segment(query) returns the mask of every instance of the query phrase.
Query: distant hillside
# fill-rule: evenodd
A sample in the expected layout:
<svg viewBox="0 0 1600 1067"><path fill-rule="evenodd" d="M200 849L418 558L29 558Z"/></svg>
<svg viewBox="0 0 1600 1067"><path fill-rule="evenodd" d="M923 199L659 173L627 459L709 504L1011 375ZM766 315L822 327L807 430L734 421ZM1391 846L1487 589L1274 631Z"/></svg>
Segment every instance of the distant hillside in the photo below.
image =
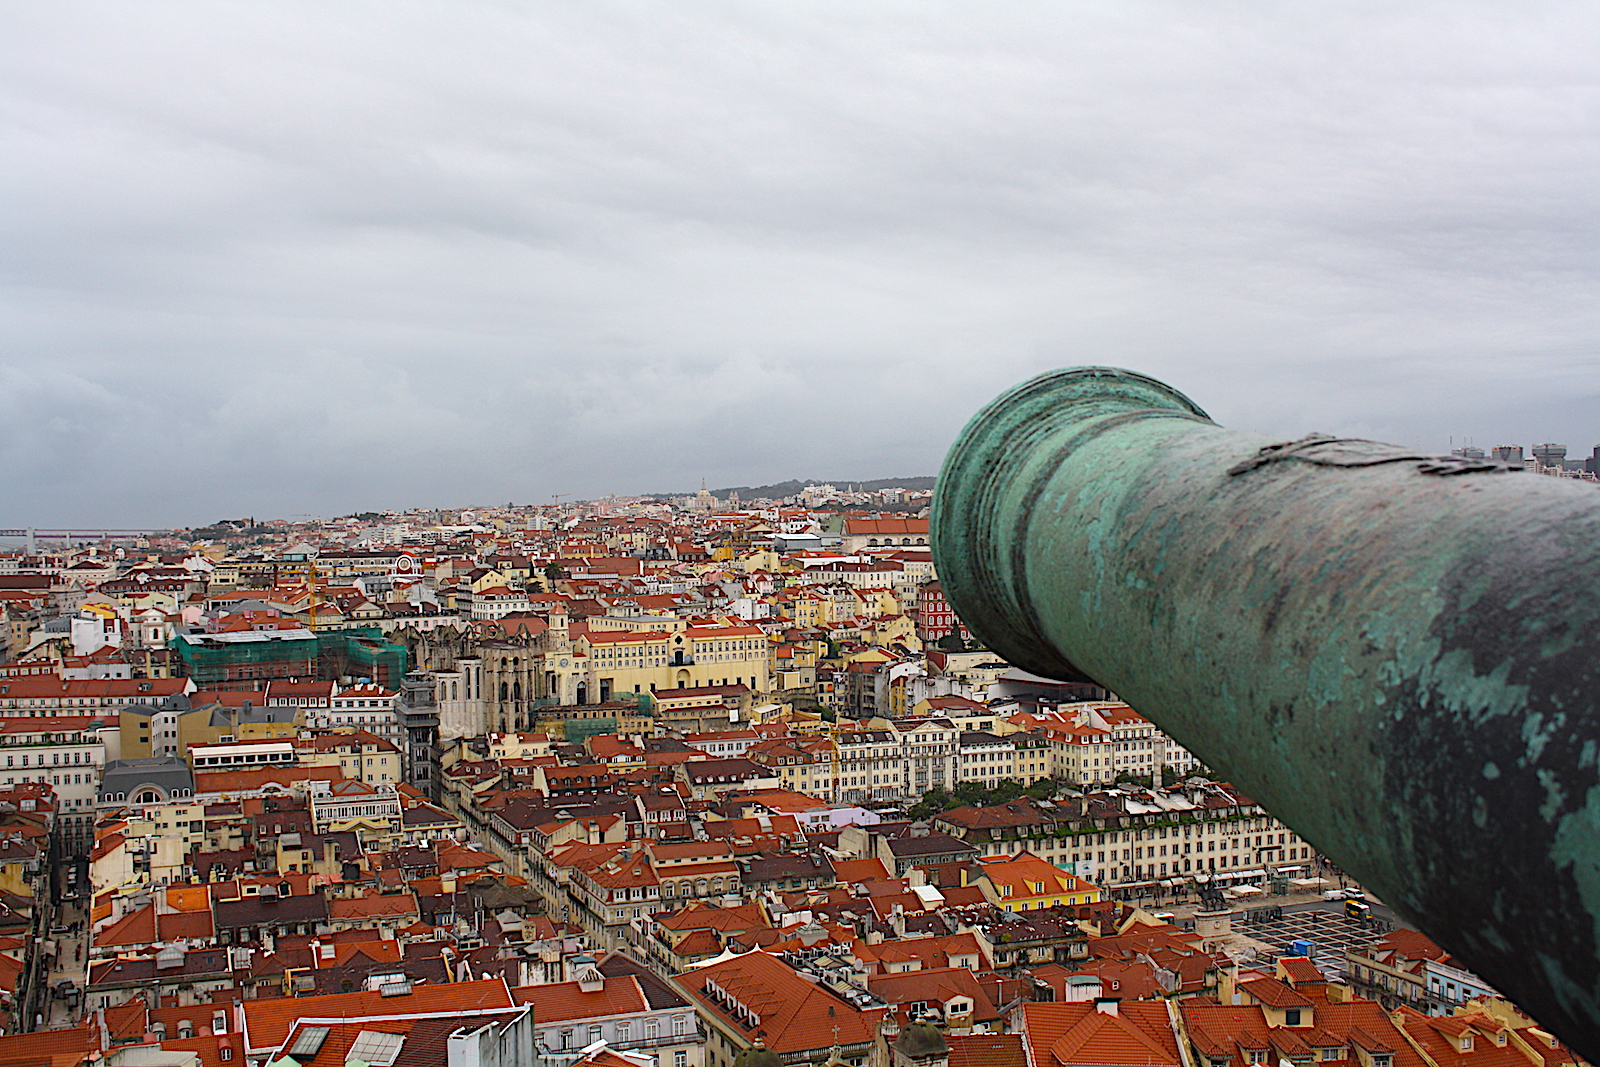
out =
<svg viewBox="0 0 1600 1067"><path fill-rule="evenodd" d="M725 487L711 490L713 496L723 500L731 493L738 493L741 500L760 499L779 499L796 495L807 485L830 484L842 490L846 489L867 492L896 487L909 490L932 490L935 486L936 478L932 476L917 476L913 477L889 478L862 481L851 479L824 479L790 480L770 485ZM695 491L653 495L660 497L693 496Z"/></svg>

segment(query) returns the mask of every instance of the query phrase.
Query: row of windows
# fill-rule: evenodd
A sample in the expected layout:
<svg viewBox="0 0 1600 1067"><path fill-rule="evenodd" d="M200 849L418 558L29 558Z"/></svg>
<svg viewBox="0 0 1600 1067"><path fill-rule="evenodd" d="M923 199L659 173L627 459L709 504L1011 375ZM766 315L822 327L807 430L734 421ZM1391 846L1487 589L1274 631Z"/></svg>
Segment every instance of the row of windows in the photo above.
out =
<svg viewBox="0 0 1600 1067"><path fill-rule="evenodd" d="M8 709L22 707L32 708L37 707L71 707L102 708L105 701L100 697L82 698L67 698L53 697L49 698L25 699L11 698L0 702L0 706ZM147 704L155 702L153 697L130 697L116 702L130 704Z"/></svg>
<svg viewBox="0 0 1600 1067"><path fill-rule="evenodd" d="M92 774L51 774L49 778L49 784L56 785L94 785L97 781L97 776ZM41 784L45 784L46 776L41 774L30 779L29 775L13 776L7 775L7 783L36 781Z"/></svg>
<svg viewBox="0 0 1600 1067"><path fill-rule="evenodd" d="M133 803L142 804L159 803L166 799L156 790L147 788L136 792L133 798ZM128 800L127 792L106 793L101 799L105 802L124 802ZM174 799L192 795L192 789L180 787L173 790L171 795Z"/></svg>
<svg viewBox="0 0 1600 1067"><path fill-rule="evenodd" d="M71 753L71 759L64 758L66 754L58 752L51 753L50 765L55 766L66 764L74 765L85 764L96 765L93 752L76 751ZM20 766L26 767L30 765L30 757L27 752L20 755ZM16 757L8 753L6 767L17 766ZM46 766L43 753L37 755L36 766Z"/></svg>
<svg viewBox="0 0 1600 1067"><path fill-rule="evenodd" d="M647 1041L660 1039L660 1019L649 1018L642 1023L643 1039ZM575 1028L565 1028L559 1031L559 1048L564 1049L576 1049L577 1032ZM684 1015L676 1015L671 1018L671 1032L673 1036L687 1036L689 1032L688 1018ZM622 1044L633 1040L631 1021L620 1021L615 1024L617 1043ZM603 1026L597 1023L588 1025L587 1032L588 1036L587 1045L603 1040ZM687 1050L676 1050L674 1062L675 1067L682 1067L687 1061Z"/></svg>
<svg viewBox="0 0 1600 1067"><path fill-rule="evenodd" d="M359 805L347 805L336 808L323 808L318 811L318 817L323 820L339 820L361 816L384 815L392 816L398 814L398 807L394 805L372 804L361 804Z"/></svg>

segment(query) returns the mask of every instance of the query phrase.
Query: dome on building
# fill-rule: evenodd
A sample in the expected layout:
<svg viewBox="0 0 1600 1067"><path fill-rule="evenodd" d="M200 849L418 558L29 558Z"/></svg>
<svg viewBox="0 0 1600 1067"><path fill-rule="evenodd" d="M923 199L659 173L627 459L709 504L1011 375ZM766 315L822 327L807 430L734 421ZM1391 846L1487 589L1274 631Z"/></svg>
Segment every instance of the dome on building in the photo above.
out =
<svg viewBox="0 0 1600 1067"><path fill-rule="evenodd" d="M921 1059L948 1055L948 1045L942 1033L935 1027L925 1024L914 1024L904 1028L894 1043L895 1050L903 1056L914 1059Z"/></svg>
<svg viewBox="0 0 1600 1067"><path fill-rule="evenodd" d="M782 1067L782 1061L779 1055L759 1043L754 1046L739 1053L734 1059L733 1067Z"/></svg>

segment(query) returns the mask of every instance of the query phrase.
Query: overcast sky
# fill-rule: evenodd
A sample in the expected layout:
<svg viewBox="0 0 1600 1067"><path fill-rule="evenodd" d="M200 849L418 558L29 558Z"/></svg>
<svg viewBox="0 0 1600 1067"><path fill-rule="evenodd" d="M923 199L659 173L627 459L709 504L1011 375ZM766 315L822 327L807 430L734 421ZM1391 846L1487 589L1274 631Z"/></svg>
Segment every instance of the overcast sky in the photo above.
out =
<svg viewBox="0 0 1600 1067"><path fill-rule="evenodd" d="M963 421L991 396L1039 370L1079 363L1119 364L1168 380L1226 425L1289 437L1316 430L1436 447L1559 440L1584 456L1600 441L1596 204L1600 183L1600 9L1591 3L861 3L127 3L0 6L0 524L171 525L245 514L270 517L681 489L782 480L932 474Z"/></svg>

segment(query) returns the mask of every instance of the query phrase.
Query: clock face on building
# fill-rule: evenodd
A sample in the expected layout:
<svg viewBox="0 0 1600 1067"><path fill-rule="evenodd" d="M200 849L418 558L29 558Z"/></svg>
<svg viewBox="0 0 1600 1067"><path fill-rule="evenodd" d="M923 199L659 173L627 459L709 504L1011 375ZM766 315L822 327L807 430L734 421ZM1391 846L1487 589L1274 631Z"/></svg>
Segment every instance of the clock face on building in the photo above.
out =
<svg viewBox="0 0 1600 1067"><path fill-rule="evenodd" d="M560 661L560 666L564 668L568 666L568 661L564 659Z"/></svg>

